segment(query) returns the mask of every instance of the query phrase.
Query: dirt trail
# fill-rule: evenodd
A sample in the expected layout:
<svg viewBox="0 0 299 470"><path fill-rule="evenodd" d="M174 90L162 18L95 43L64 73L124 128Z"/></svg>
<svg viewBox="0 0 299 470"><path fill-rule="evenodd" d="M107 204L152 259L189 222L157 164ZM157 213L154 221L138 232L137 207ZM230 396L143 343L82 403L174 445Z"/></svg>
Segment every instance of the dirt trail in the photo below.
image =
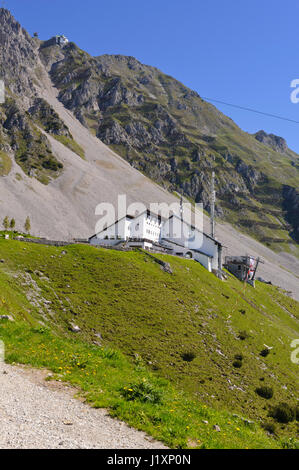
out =
<svg viewBox="0 0 299 470"><path fill-rule="evenodd" d="M155 441L144 433L129 427L125 424L108 416L106 411L102 409L93 409L73 397L75 391L58 382L44 382L48 372L1 364L0 369L0 449L32 448L47 449L91 448L122 449L160 449L165 448L164 444Z"/></svg>

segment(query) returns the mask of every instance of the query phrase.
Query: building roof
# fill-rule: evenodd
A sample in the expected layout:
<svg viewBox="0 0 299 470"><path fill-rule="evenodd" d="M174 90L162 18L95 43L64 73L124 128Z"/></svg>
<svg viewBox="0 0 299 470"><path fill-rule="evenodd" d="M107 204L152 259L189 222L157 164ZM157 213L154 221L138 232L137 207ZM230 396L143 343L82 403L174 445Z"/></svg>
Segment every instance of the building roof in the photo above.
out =
<svg viewBox="0 0 299 470"><path fill-rule="evenodd" d="M220 242L211 236L200 230L193 225L190 224L184 220L183 219L183 223L184 223L188 226L193 230L196 230L201 233L205 236L210 239L214 242L220 246L224 246ZM174 217L177 217L175 218L180 219L179 215L173 214L169 217L168 221L169 220Z"/></svg>
<svg viewBox="0 0 299 470"><path fill-rule="evenodd" d="M105 231L125 218L128 218L132 220L137 218L146 213L148 215L152 215L156 217L161 221L162 220L164 221L169 220L175 217L180 220L179 216L175 214L172 214L168 219L150 211L151 210L147 209L145 211L135 216L128 214L125 216L117 220L110 225L101 231ZM205 236L210 239L216 244L219 246L222 246L221 242L220 242L211 236L202 231L201 231L194 226L190 224L183 220L183 222L193 230L196 230L201 233ZM97 232L96 234L92 235L88 240L89 240L97 236Z"/></svg>
<svg viewBox="0 0 299 470"><path fill-rule="evenodd" d="M132 219L136 218L135 217L128 214L127 214L123 217L122 217L111 224L107 227L102 230L102 232L103 232L107 230L114 225L115 225L119 222L126 218ZM97 236L98 233L101 233L100 232L96 233L87 239L90 240L96 236Z"/></svg>
<svg viewBox="0 0 299 470"><path fill-rule="evenodd" d="M106 230L119 222L125 218L134 219L136 219L142 215L146 213L147 215L151 215L157 217L160 221L163 220L167 220L167 219L158 214L157 214L153 212L148 209L147 209L136 216L135 216L128 214L127 214L123 217L117 220L110 225L101 231L106 231ZM96 236L98 234L95 234L90 237L89 236L89 240ZM100 233L99 231L98 233Z"/></svg>

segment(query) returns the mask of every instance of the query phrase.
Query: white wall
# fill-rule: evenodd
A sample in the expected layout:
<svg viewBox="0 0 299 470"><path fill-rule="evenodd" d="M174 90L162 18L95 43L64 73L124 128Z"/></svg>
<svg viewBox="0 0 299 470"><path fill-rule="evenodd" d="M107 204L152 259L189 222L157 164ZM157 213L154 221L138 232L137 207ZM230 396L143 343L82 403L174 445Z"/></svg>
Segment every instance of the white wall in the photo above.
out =
<svg viewBox="0 0 299 470"><path fill-rule="evenodd" d="M197 252L193 252L194 254L194 259L200 263L203 266L210 272L212 271L212 259L205 255Z"/></svg>
<svg viewBox="0 0 299 470"><path fill-rule="evenodd" d="M131 221L130 238L142 238L158 242L160 237L161 225L157 216L152 215L147 217L147 213L143 213Z"/></svg>
<svg viewBox="0 0 299 470"><path fill-rule="evenodd" d="M130 235L129 230L129 226L131 221L132 220L126 217L116 222L118 223L113 224L105 230L101 231L90 240L91 244L96 245L105 243L106 244L112 244L113 240L126 240Z"/></svg>
<svg viewBox="0 0 299 470"><path fill-rule="evenodd" d="M100 239L95 236L89 240L89 243L94 246L103 245L108 246L112 246L116 245L121 241L117 239Z"/></svg>
<svg viewBox="0 0 299 470"><path fill-rule="evenodd" d="M144 238L143 233L143 228L145 215L141 214L141 215L136 217L136 218L131 220L129 226L129 238Z"/></svg>
<svg viewBox="0 0 299 470"><path fill-rule="evenodd" d="M218 245L210 238L201 231L192 229L189 225L184 222L182 223L180 219L174 216L163 224L161 232L161 238L167 238L188 248L201 251L204 253L201 257L198 253L198 261L202 264L209 270L218 269ZM204 254L211 256L213 258L208 259Z"/></svg>

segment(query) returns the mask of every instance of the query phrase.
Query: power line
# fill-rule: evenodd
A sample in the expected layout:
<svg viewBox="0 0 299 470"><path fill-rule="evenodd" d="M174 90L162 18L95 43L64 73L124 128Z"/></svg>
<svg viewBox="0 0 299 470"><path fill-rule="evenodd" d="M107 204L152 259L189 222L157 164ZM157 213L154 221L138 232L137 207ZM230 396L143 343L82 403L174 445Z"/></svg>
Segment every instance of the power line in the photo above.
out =
<svg viewBox="0 0 299 470"><path fill-rule="evenodd" d="M251 108L249 108L218 100L205 97L200 97L205 100L222 104L239 109L270 117L290 122L294 123L299 124L299 121L294 120L289 118L285 118L285 117L269 113L264 112Z"/></svg>

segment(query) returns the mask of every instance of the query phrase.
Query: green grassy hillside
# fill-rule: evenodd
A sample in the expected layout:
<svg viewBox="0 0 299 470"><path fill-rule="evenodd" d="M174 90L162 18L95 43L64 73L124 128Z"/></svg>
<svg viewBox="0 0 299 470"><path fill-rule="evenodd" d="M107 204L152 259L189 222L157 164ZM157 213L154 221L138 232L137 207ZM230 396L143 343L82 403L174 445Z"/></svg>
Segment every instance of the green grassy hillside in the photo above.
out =
<svg viewBox="0 0 299 470"><path fill-rule="evenodd" d="M298 398L298 365L291 362L291 341L299 336L299 304L272 286L257 283L256 290L230 277L222 282L195 262L164 255L159 257L170 263L173 274L164 272L160 265L141 252L119 252L79 245L57 248L13 241L0 240L0 315L13 315L15 322L0 321L0 336L6 343L8 360L51 368L64 380L68 380L82 388L88 401L97 406L108 406L113 414L172 446L191 447L294 447L299 423L294 419L288 423L280 423L269 415L271 408L285 401L295 411ZM262 398L255 390L262 387L272 388L273 398ZM70 331L74 325L80 326L80 333ZM220 433L212 429L215 424L220 426ZM269 354L264 356L262 351L271 347ZM273 434L266 433L262 426Z"/></svg>

